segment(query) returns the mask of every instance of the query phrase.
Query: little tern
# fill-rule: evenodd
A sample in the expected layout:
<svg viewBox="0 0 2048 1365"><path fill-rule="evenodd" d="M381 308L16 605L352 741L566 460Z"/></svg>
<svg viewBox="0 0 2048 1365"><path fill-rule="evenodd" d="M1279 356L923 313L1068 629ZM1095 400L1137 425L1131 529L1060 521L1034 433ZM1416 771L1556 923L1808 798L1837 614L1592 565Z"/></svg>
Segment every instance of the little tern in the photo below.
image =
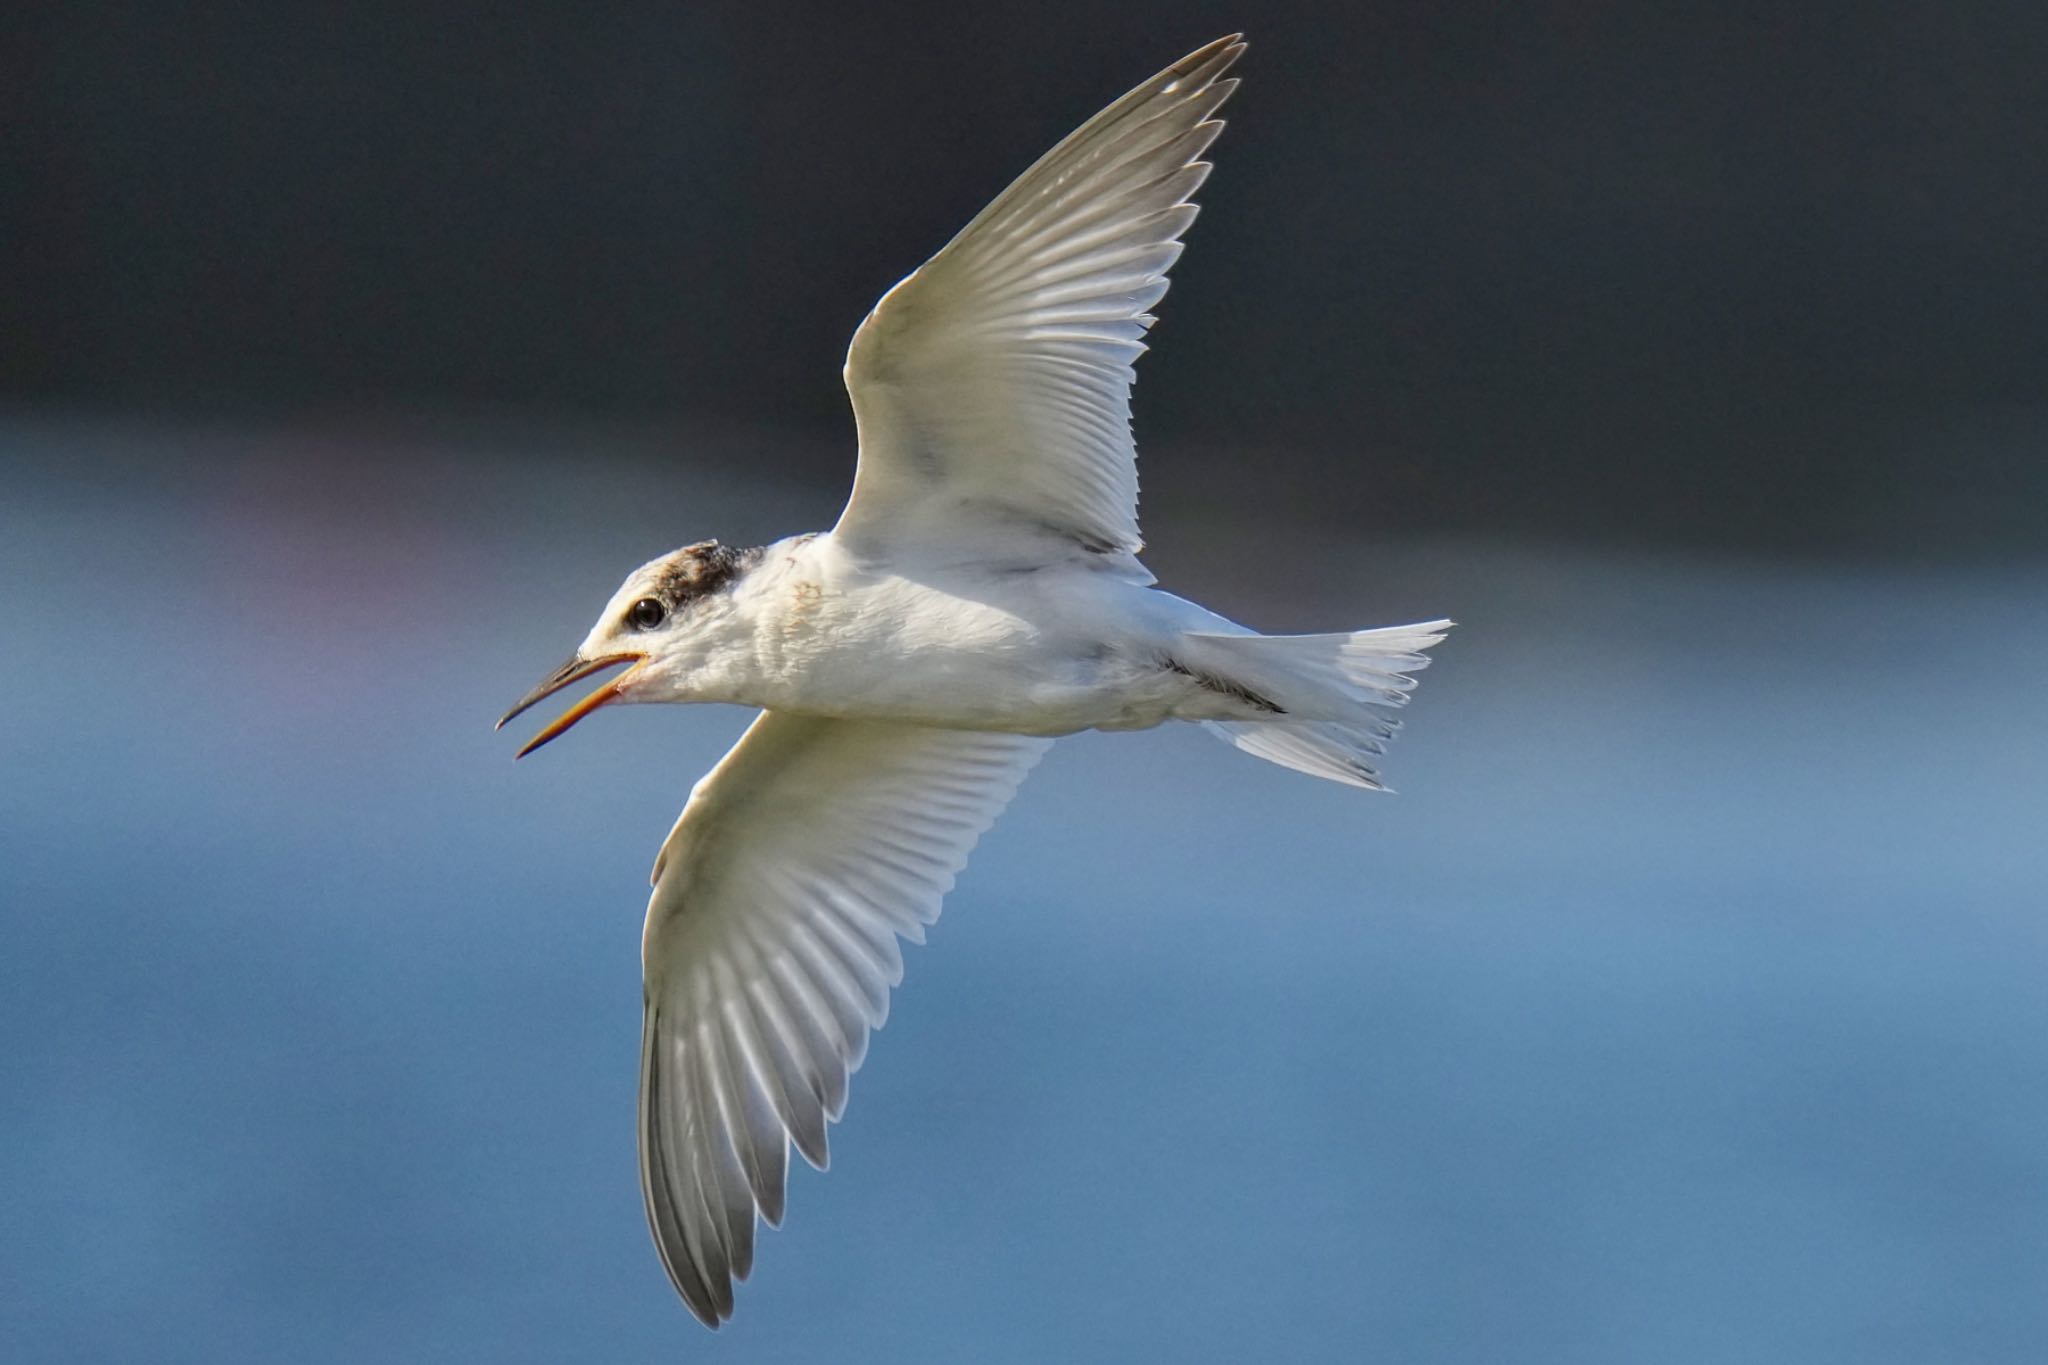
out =
<svg viewBox="0 0 2048 1365"><path fill-rule="evenodd" d="M610 702L724 702L760 709L745 735L693 791L655 861L645 932L639 1154L646 1217L668 1275L691 1311L714 1329L733 1313L733 1284L751 1271L756 1220L781 1223L790 1146L821 1170L849 1083L903 973L898 936L919 943L969 854L1056 735L1194 721L1258 758L1358 788L1381 788L1374 762L1447 620L1350 633L1266 637L1158 588L1141 563L1129 397L1136 359L1188 227L1243 42L1236 34L1201 47L1107 107L1041 158L924 265L885 294L855 333L843 368L859 439L853 491L835 527L751 549L700 541L645 565L624 580L577 651L498 724L577 681L624 666L521 749L522 757Z"/></svg>

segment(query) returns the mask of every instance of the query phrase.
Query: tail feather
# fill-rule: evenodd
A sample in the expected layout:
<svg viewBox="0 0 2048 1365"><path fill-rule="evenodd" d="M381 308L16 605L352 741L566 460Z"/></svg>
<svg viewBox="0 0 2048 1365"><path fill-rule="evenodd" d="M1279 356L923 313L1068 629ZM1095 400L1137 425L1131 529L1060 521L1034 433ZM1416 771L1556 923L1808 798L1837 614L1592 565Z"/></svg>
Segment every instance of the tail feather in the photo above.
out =
<svg viewBox="0 0 2048 1365"><path fill-rule="evenodd" d="M1205 665L1278 703L1287 719L1204 721L1206 729L1249 754L1310 775L1367 789L1386 790L1374 763L1400 726L1388 711L1405 704L1416 682L1411 675L1428 666L1427 649L1441 641L1453 622L1437 621L1344 634L1285 636L1190 635L1187 639L1202 650Z"/></svg>
<svg viewBox="0 0 2048 1365"><path fill-rule="evenodd" d="M1367 729L1326 722L1203 722L1204 728L1245 752L1287 768L1321 778L1369 790L1389 790L1371 759L1384 752L1385 739ZM1391 729L1394 722L1383 722Z"/></svg>

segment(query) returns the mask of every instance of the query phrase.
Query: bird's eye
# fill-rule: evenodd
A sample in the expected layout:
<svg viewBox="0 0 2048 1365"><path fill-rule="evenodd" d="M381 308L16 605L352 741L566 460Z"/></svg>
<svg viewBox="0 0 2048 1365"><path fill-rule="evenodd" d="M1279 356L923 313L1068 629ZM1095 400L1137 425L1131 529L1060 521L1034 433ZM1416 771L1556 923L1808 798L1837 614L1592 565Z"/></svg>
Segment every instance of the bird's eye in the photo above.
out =
<svg viewBox="0 0 2048 1365"><path fill-rule="evenodd" d="M661 625L667 616L667 608L660 600L652 598L643 598L633 604L626 615L628 623L637 630L651 630Z"/></svg>

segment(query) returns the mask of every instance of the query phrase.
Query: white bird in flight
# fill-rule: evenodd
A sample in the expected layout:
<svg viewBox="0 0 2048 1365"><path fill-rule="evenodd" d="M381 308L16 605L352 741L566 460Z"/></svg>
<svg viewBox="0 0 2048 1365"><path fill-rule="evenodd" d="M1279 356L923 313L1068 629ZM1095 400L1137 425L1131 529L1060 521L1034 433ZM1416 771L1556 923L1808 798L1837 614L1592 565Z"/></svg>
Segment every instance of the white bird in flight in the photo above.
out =
<svg viewBox="0 0 2048 1365"><path fill-rule="evenodd" d="M690 1310L714 1328L733 1313L733 1282L750 1273L756 1218L780 1224L790 1145L821 1170L855 1070L903 972L899 936L919 943L975 844L1056 735L1194 721L1248 753L1320 777L1373 790L1392 719L1449 620L1334 635L1263 636L1155 587L1141 563L1129 398L1135 361L1189 224L1242 43L1236 34L1205 45L1114 102L1046 154L921 268L886 293L854 335L844 369L860 442L852 494L834 529L744 550L705 540L651 562L627 577L575 654L498 723L586 676L628 665L521 749L522 757L608 702L735 702L761 711L734 749L697 785L657 857L643 939L644 1015L638 1141L646 1216L665 1268Z"/></svg>

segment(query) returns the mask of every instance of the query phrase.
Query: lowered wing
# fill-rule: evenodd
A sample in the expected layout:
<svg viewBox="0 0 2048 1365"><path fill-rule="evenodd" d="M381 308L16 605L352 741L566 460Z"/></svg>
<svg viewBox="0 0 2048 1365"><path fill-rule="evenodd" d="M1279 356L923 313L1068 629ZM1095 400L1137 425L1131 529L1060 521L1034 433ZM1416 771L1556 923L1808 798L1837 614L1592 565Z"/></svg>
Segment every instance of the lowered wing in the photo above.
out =
<svg viewBox="0 0 2048 1365"><path fill-rule="evenodd" d="M671 1280L694 1314L714 1328L733 1312L732 1283L751 1269L756 1216L781 1222L789 1146L822 1169L827 1157L826 1126L842 1112L849 1078L903 973L898 935L920 942L978 837L989 827L1051 741L1032 737L793 716L770 711L762 714L726 758L698 784L657 860L643 948L645 1002L639 1132L643 1191L650 1228Z"/></svg>

